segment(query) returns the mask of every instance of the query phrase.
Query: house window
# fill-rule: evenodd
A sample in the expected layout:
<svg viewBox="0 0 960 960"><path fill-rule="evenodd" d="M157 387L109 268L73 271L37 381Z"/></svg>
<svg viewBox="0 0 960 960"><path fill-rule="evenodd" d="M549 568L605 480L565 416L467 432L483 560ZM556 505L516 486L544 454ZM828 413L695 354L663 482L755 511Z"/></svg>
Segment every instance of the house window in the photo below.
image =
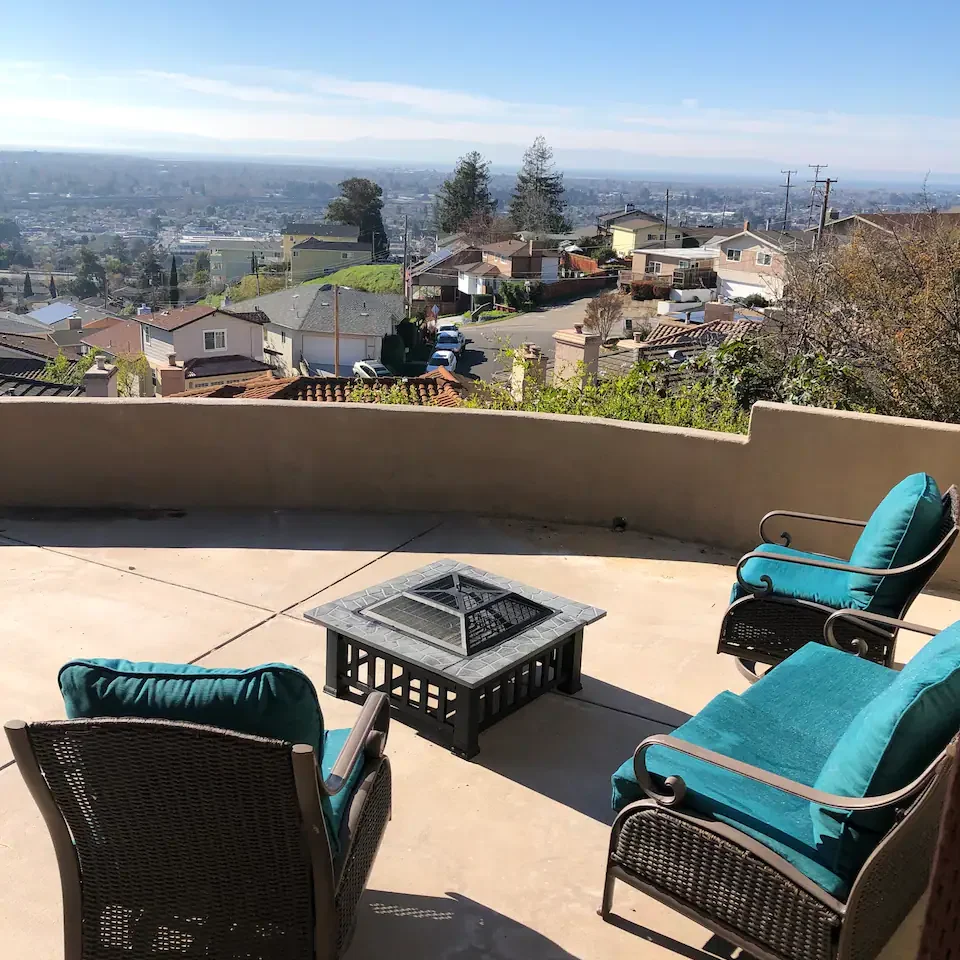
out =
<svg viewBox="0 0 960 960"><path fill-rule="evenodd" d="M768 252L757 251L756 256L756 265L767 266L772 265L772 255Z"/></svg>
<svg viewBox="0 0 960 960"><path fill-rule="evenodd" d="M726 252L726 257L727 261L734 262L739 262L741 259L741 255L742 251L739 249L728 249Z"/></svg>
<svg viewBox="0 0 960 960"><path fill-rule="evenodd" d="M209 330L204 332L204 350L209 351L226 350L226 330Z"/></svg>
<svg viewBox="0 0 960 960"><path fill-rule="evenodd" d="M145 325L144 328L144 341L147 346L151 343L151 336L150 327Z"/></svg>
<svg viewBox="0 0 960 960"><path fill-rule="evenodd" d="M647 272L658 276L661 272L662 264L658 261L650 261L647 265Z"/></svg>
<svg viewBox="0 0 960 960"><path fill-rule="evenodd" d="M685 269L690 267L690 261L682 259L678 261L678 268Z"/></svg>
<svg viewBox="0 0 960 960"><path fill-rule="evenodd" d="M284 344L286 343L286 335L285 331L281 331L281 343Z"/></svg>
<svg viewBox="0 0 960 960"><path fill-rule="evenodd" d="M657 239L655 235L651 233L647 233L647 240L652 240Z"/></svg>
<svg viewBox="0 0 960 960"><path fill-rule="evenodd" d="M344 260L349 259L350 254L347 252L343 252L340 257Z"/></svg>

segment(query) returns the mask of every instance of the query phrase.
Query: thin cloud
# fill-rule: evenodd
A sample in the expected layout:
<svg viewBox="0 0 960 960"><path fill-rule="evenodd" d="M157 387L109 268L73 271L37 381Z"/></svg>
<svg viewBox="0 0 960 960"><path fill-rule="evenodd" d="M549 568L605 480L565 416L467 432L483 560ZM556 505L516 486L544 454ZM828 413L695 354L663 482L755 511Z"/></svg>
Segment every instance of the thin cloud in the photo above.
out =
<svg viewBox="0 0 960 960"><path fill-rule="evenodd" d="M193 92L251 103L284 103L307 102L310 98L301 93L262 86L241 85L220 79L183 74L148 70L139 70L136 75L142 78L159 81Z"/></svg>

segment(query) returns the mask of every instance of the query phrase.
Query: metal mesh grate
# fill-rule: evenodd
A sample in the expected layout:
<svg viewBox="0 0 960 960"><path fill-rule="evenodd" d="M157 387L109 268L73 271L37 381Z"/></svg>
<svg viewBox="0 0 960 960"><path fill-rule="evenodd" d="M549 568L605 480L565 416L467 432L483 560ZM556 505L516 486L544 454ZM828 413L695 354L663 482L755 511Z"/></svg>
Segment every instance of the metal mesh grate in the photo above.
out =
<svg viewBox="0 0 960 960"><path fill-rule="evenodd" d="M371 605L363 611L366 616L436 645L455 650L469 656L502 642L553 615L554 611L536 602L487 583L454 573L409 591Z"/></svg>

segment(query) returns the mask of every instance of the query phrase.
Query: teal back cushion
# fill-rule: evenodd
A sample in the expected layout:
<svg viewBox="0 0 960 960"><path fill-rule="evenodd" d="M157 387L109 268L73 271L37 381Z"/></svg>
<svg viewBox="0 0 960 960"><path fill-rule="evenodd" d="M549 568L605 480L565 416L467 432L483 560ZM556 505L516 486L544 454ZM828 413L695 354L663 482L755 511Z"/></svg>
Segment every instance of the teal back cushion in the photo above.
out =
<svg viewBox="0 0 960 960"><path fill-rule="evenodd" d="M960 730L960 621L931 639L897 676L893 682L858 713L828 756L814 785L817 790L846 797L876 796L899 790L917 777ZM827 809L813 803L811 810L815 834L834 869L840 874L856 872L881 833L889 828L893 819L892 810L853 812Z"/></svg>
<svg viewBox="0 0 960 960"><path fill-rule="evenodd" d="M887 494L872 514L851 555L850 563L855 566L884 569L906 566L928 554L940 540L940 527L943 513L940 494L935 480L924 472L906 477ZM849 578L849 592L871 610L899 614L909 594L923 583L924 572L917 575L886 577L850 573Z"/></svg>
<svg viewBox="0 0 960 960"><path fill-rule="evenodd" d="M173 720L213 726L243 733L311 745L321 757L323 750L323 722L315 688L304 672L283 663L271 663L244 669L103 659L69 661L59 672L59 682L68 718L126 717Z"/></svg>

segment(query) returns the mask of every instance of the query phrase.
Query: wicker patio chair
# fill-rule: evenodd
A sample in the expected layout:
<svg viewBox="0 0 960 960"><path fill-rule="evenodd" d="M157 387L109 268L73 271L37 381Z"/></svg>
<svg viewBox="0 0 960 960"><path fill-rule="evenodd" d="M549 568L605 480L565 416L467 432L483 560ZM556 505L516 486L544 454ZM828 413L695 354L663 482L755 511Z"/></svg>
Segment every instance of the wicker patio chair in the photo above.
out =
<svg viewBox="0 0 960 960"><path fill-rule="evenodd" d="M744 576L744 567L752 560L758 559L785 570L799 566L815 570L841 571L847 574L902 579L904 589L895 608L878 611L894 621L902 618L940 566L960 532L960 500L956 486L951 486L942 496L942 514L938 542L927 554L910 564L888 569L877 569L854 566L844 559L819 554L771 553L758 549L743 556L737 565L734 595L741 593L726 609L721 625L718 652L735 656L740 670L752 683L759 677L758 664L775 665L812 640L823 638L826 620L839 608L809 599L777 594L777 574L759 576L760 583L750 583ZM888 623L860 621L837 623L837 640L843 647L877 663L889 666L894 660L897 629ZM790 548L792 536L786 530L780 534L779 543L767 535L768 522L777 517L791 517L809 521L864 528L864 521L777 510L766 514L761 521L759 531L762 544Z"/></svg>
<svg viewBox="0 0 960 960"><path fill-rule="evenodd" d="M654 735L641 742L633 757L633 774L643 798L625 804L617 815L611 833L600 916L610 918L616 881L621 880L704 926L758 960L873 960L926 890L938 840L938 829L960 743L958 732L913 781L890 793L867 797L835 796L674 736ZM688 757L729 773L769 787L779 795L842 811L873 811L889 824L844 889L830 893L797 866L773 849L784 835L762 828L756 820L731 818L728 807L719 806L714 816L690 805L690 783L666 771ZM652 776L645 756L652 747L668 747L685 757L658 758L659 773ZM934 636L938 631L901 622L898 627ZM807 652L827 661L828 655L811 644ZM836 622L854 615L846 611L838 613ZM940 860L956 855L944 853L941 845Z"/></svg>
<svg viewBox="0 0 960 960"><path fill-rule="evenodd" d="M138 719L98 719L32 723L13 720L4 725L19 769L46 822L58 858L63 900L65 960L156 960L157 956L219 960L331 960L347 950L354 928L356 910L391 812L391 773L384 751L390 712L385 695L371 694L326 780L320 778L314 748L187 723ZM341 823L338 854L328 837L321 796L336 796L359 761L364 767Z"/></svg>

